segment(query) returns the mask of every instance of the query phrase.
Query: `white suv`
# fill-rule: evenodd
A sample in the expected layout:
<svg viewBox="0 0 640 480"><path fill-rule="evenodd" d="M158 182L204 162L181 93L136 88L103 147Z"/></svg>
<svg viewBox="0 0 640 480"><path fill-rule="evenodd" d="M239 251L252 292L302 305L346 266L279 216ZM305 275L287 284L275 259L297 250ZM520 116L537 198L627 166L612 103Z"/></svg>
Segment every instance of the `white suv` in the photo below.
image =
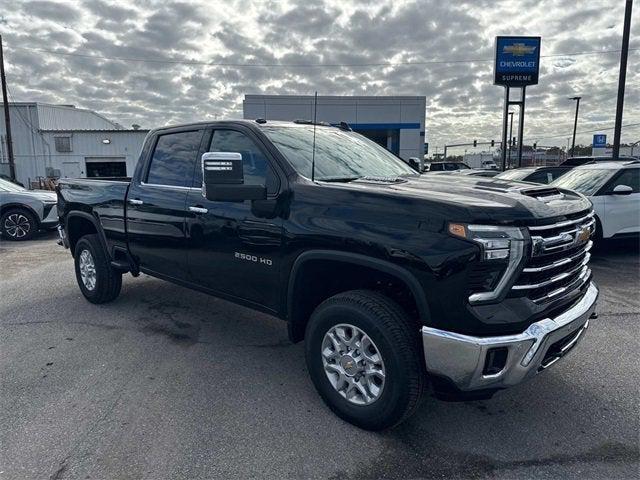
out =
<svg viewBox="0 0 640 480"><path fill-rule="evenodd" d="M597 219L597 238L606 238L630 236L640 234L640 161L631 161L626 163L616 162L600 162L576 167L554 181L550 185L562 188L574 190L583 194L589 198L593 204Z"/></svg>

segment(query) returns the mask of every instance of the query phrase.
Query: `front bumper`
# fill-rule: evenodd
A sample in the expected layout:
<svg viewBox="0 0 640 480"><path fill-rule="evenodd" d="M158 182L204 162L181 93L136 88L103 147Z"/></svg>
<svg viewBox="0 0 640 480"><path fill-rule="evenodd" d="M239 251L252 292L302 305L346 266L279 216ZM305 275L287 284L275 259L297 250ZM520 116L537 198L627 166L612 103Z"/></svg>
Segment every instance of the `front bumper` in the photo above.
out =
<svg viewBox="0 0 640 480"><path fill-rule="evenodd" d="M459 391L468 392L479 390L504 388L520 383L547 368L564 356L576 345L587 328L590 318L594 315L599 292L597 286L591 282L582 298L571 308L555 318L547 318L534 323L522 333L513 335L492 337L474 337L424 326L422 334L426 367L429 373L449 380ZM500 351L503 355L506 348L506 360L503 367L498 371L494 368L487 369L488 362L493 361L495 352Z"/></svg>

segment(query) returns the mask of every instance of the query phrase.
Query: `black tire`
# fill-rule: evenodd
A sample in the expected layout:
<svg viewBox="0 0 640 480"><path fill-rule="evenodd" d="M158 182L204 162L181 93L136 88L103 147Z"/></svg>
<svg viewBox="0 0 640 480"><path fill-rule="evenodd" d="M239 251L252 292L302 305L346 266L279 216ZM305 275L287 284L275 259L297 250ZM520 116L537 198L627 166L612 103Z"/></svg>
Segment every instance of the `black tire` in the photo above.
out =
<svg viewBox="0 0 640 480"><path fill-rule="evenodd" d="M355 290L338 294L326 300L315 309L306 328L305 345L306 361L311 378L319 394L334 413L344 420L366 430L381 430L395 426L410 416L418 406L426 384L426 376L422 351L419 340L419 326L411 321L398 304L381 294L364 290ZM385 374L384 386L377 400L367 405L355 405L342 396L332 385L325 371L322 355L322 343L325 335L332 327L344 323L352 325L363 331L375 344L384 362Z"/></svg>
<svg viewBox="0 0 640 480"><path fill-rule="evenodd" d="M120 293L122 282L122 273L112 268L103 247L97 234L90 234L82 237L76 244L74 255L74 259L76 278L81 291L88 301L95 304L99 304L109 302L115 299ZM83 282L81 271L81 259L85 250L89 254L95 268L95 275L92 276L95 281L92 288Z"/></svg>
<svg viewBox="0 0 640 480"><path fill-rule="evenodd" d="M37 219L30 211L23 208L12 208L3 213L0 219L0 232L4 238L14 241L23 241L31 239L39 231L39 224Z"/></svg>

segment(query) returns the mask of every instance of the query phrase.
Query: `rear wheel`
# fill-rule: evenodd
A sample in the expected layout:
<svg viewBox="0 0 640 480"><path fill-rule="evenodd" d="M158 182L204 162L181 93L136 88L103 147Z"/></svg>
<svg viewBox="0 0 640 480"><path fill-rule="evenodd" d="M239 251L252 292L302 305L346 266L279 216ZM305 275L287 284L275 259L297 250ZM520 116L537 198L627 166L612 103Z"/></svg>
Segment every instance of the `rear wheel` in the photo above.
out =
<svg viewBox="0 0 640 480"><path fill-rule="evenodd" d="M425 375L417 327L397 304L383 295L371 291L355 290L333 296L317 307L308 323L305 339L306 360L311 377L318 392L328 406L341 418L359 427L370 430L379 430L395 426L411 415L418 405L425 385Z"/></svg>
<svg viewBox="0 0 640 480"><path fill-rule="evenodd" d="M114 300L120 293L122 282L122 274L116 270L112 268L97 234L84 235L76 244L74 257L76 277L79 287L86 299L95 304L105 303Z"/></svg>
<svg viewBox="0 0 640 480"><path fill-rule="evenodd" d="M0 218L0 231L5 238L16 241L22 241L31 239L38 230L38 222L34 215L25 209L11 209L4 213Z"/></svg>

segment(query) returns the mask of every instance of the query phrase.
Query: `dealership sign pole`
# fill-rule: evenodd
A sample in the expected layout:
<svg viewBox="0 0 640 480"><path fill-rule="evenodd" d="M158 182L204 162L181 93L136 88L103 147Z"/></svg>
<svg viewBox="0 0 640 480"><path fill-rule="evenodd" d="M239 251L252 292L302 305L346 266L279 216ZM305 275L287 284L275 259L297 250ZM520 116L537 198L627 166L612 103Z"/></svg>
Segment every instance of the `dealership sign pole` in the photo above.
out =
<svg viewBox="0 0 640 480"><path fill-rule="evenodd" d="M494 70L494 85L502 85L505 89L502 132L501 165L502 170L506 170L506 153L508 116L510 105L519 105L518 146L517 165L521 167L522 153L524 117L526 86L538 84L541 37L496 36ZM511 100L510 93L511 88L521 88L520 100Z"/></svg>

